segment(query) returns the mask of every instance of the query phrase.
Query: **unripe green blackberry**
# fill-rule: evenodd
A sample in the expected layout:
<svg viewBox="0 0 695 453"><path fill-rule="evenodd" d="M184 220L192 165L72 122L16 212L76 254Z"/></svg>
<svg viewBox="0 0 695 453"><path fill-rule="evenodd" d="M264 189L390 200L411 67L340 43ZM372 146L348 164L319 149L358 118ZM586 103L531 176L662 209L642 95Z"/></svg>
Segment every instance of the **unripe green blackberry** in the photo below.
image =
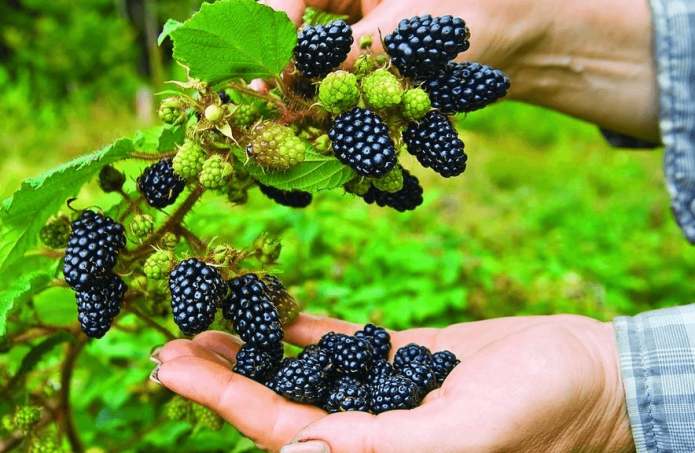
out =
<svg viewBox="0 0 695 453"><path fill-rule="evenodd" d="M401 106L403 115L406 118L412 120L417 120L423 118L431 108L431 102L427 93L422 88L412 88L414 89L409 89L404 92Z"/></svg>
<svg viewBox="0 0 695 453"><path fill-rule="evenodd" d="M359 56L353 65L353 70L355 74L360 75L365 75L371 73L377 66L377 62L374 56L367 54Z"/></svg>
<svg viewBox="0 0 695 453"><path fill-rule="evenodd" d="M165 406L165 413L166 417L170 419L175 421L179 421L188 420L191 414L191 408L192 404L191 401L184 398L176 394Z"/></svg>
<svg viewBox="0 0 695 453"><path fill-rule="evenodd" d="M16 427L14 424L14 417L10 414L5 414L2 418L1 422L3 427L6 431L11 432L15 431Z"/></svg>
<svg viewBox="0 0 695 453"><path fill-rule="evenodd" d="M231 118L233 123L236 125L244 127L252 124L258 119L259 115L258 109L255 105L251 104L239 104L234 111Z"/></svg>
<svg viewBox="0 0 695 453"><path fill-rule="evenodd" d="M345 188L348 192L359 196L363 196L368 192L372 185L371 179L359 176L345 184Z"/></svg>
<svg viewBox="0 0 695 453"><path fill-rule="evenodd" d="M24 432L27 432L31 430L33 426L41 420L41 408L34 406L25 406L17 409L14 415L13 422L14 426L15 426Z"/></svg>
<svg viewBox="0 0 695 453"><path fill-rule="evenodd" d="M266 121L257 125L251 132L252 141L247 148L247 153L255 162L264 167L276 169L286 169L304 161L305 155L305 146L301 139L296 136L290 127L279 124L270 121Z"/></svg>
<svg viewBox="0 0 695 453"><path fill-rule="evenodd" d="M151 215L145 214L137 214L132 220L129 225L131 233L135 236L139 238L144 238L148 236L153 232L154 228L154 220Z"/></svg>
<svg viewBox="0 0 695 453"><path fill-rule="evenodd" d="M62 213L58 217L49 219L46 225L42 227L39 233L39 238L43 244L50 248L57 249L63 248L67 246L71 230L70 225L70 219Z"/></svg>
<svg viewBox="0 0 695 453"><path fill-rule="evenodd" d="M373 42L373 40L371 34L367 34L360 37L359 44L360 49L366 49L372 46Z"/></svg>
<svg viewBox="0 0 695 453"><path fill-rule="evenodd" d="M205 161L206 157L205 151L199 144L192 141L185 141L179 148L172 161L174 172L185 179L190 179L197 175L201 170Z"/></svg>
<svg viewBox="0 0 695 453"><path fill-rule="evenodd" d="M359 90L356 75L343 70L338 70L327 75L321 82L319 86L319 99L324 107L330 112L336 114L340 113L356 105L359 99Z"/></svg>
<svg viewBox="0 0 695 453"><path fill-rule="evenodd" d="M282 245L279 239L274 237L269 236L265 233L263 233L254 240L253 246L257 251L259 260L264 264L269 264L277 261L281 253Z"/></svg>
<svg viewBox="0 0 695 453"><path fill-rule="evenodd" d="M204 114L205 118L212 123L215 123L222 119L224 115L224 109L220 106L216 104L213 104L206 107Z"/></svg>
<svg viewBox="0 0 695 453"><path fill-rule="evenodd" d="M220 244L212 247L211 254L212 258L215 264L222 267L236 266L244 257L243 252L234 248L234 247L228 244Z"/></svg>
<svg viewBox="0 0 695 453"><path fill-rule="evenodd" d="M204 406L194 403L192 405L192 413L197 425L203 428L213 431L219 431L223 425L223 419L214 411Z"/></svg>
<svg viewBox="0 0 695 453"><path fill-rule="evenodd" d="M164 234L160 240L160 245L164 248L169 249L173 249L178 245L179 239L174 233L168 232Z"/></svg>
<svg viewBox="0 0 695 453"><path fill-rule="evenodd" d="M39 436L33 436L31 437L27 451L29 453L63 453L64 451L61 444L55 435L51 433L47 433Z"/></svg>
<svg viewBox="0 0 695 453"><path fill-rule="evenodd" d="M372 107L376 109L383 109L392 107L401 103L403 92L403 88L395 75L384 69L379 69L364 77L362 81L362 87L367 103Z"/></svg>
<svg viewBox="0 0 695 453"><path fill-rule="evenodd" d="M222 187L228 183L232 177L233 173L233 168L231 164L225 161L223 157L219 155L213 155L205 161L201 170L198 176L200 185L208 189L217 189Z"/></svg>
<svg viewBox="0 0 695 453"><path fill-rule="evenodd" d="M402 189L403 185L403 176L401 167L397 165L388 173L381 178L374 178L371 182L374 187L382 191L386 192L393 193L397 192Z"/></svg>
<svg viewBox="0 0 695 453"><path fill-rule="evenodd" d="M101 168L98 179L98 183L100 187L105 193L109 193L122 190L123 185L125 182L126 178L124 173L117 170L111 165L107 165Z"/></svg>
<svg viewBox="0 0 695 453"><path fill-rule="evenodd" d="M164 123L172 125L183 124L187 118L185 108L185 106L180 98L176 97L171 97L162 101L158 113L160 118Z"/></svg>
<svg viewBox="0 0 695 453"><path fill-rule="evenodd" d="M167 250L158 250L148 257L143 266L143 271L148 278L155 280L163 280L168 278L169 274L173 268L175 263L171 252Z"/></svg>

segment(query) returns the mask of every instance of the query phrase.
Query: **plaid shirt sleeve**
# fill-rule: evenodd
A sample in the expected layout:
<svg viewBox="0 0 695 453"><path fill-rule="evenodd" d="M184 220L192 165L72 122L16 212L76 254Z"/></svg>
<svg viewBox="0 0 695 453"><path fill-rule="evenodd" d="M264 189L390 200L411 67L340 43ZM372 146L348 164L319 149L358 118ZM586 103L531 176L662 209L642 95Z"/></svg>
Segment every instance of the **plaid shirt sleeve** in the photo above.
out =
<svg viewBox="0 0 695 453"><path fill-rule="evenodd" d="M626 395L627 407L633 436L638 453L695 453L695 304L646 312L633 317L618 317L613 320L620 360L621 374Z"/></svg>
<svg viewBox="0 0 695 453"><path fill-rule="evenodd" d="M651 6L654 38L653 52L656 59L660 106L659 119L662 141L665 147L664 154L664 168L667 186L671 196L671 205L673 213L685 236L691 243L695 243L695 2L691 0L648 0Z"/></svg>

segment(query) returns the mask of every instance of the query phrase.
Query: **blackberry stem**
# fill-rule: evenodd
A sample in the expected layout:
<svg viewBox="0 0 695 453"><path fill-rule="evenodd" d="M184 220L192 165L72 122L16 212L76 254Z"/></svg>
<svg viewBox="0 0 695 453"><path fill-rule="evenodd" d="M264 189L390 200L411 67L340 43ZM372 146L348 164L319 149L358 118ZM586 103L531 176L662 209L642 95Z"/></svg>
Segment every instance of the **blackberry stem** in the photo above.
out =
<svg viewBox="0 0 695 453"><path fill-rule="evenodd" d="M191 248L195 253L200 255L204 254L206 248L206 244L193 233L181 225L176 225L173 232L178 234L183 237Z"/></svg>
<svg viewBox="0 0 695 453"><path fill-rule="evenodd" d="M77 358L89 340L86 336L80 335L76 343L71 344L66 355L61 372L60 410L61 414L59 418L61 429L65 434L74 453L84 453L84 448L78 432L75 426L70 405L70 397L71 381L75 363Z"/></svg>
<svg viewBox="0 0 695 453"><path fill-rule="evenodd" d="M279 89L283 96L300 105L307 109L311 109L312 105L305 100L288 89L282 78L276 76L275 80Z"/></svg>
<svg viewBox="0 0 695 453"><path fill-rule="evenodd" d="M165 328L159 324L146 314L133 305L128 303L123 305L124 310L128 311L132 313L139 318L149 326L153 328L164 335L168 342L177 338L169 331Z"/></svg>
<svg viewBox="0 0 695 453"><path fill-rule="evenodd" d="M177 152L175 149L174 151L170 151L162 153L143 153L137 152L133 153L130 157L138 159L149 160L156 160L158 161L164 158L171 157L175 156Z"/></svg>
<svg viewBox="0 0 695 453"><path fill-rule="evenodd" d="M233 89L247 95L258 98L263 100L268 101L274 104L282 111L286 110L287 106L280 100L272 96L260 93L244 85L236 83L230 83L229 86Z"/></svg>

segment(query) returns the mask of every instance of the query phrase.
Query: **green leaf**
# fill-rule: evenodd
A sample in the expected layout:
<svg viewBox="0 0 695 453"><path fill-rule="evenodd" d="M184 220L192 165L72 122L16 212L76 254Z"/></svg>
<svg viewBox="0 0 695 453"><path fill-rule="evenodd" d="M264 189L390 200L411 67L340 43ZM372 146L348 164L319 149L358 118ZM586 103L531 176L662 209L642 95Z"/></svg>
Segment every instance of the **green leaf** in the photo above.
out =
<svg viewBox="0 0 695 453"><path fill-rule="evenodd" d="M121 139L101 150L78 158L34 178L24 181L19 189L8 199L4 201L0 210L0 221L3 225L3 233L0 242L0 274L4 271L15 261L24 255L26 251L36 243L40 229L51 215L56 213L66 200L77 195L81 187L99 172L104 165L129 157L136 150L131 139Z"/></svg>
<svg viewBox="0 0 695 453"><path fill-rule="evenodd" d="M166 23L164 24L163 29L158 38L157 43L159 45L161 45L165 38L169 36L172 32L184 24L173 19L168 19Z"/></svg>
<svg viewBox="0 0 695 453"><path fill-rule="evenodd" d="M12 307L16 304L24 302L32 296L45 289L53 278L53 274L44 270L27 274L15 279L10 287L0 292L0 336L4 335L6 328L6 320L7 314Z"/></svg>
<svg viewBox="0 0 695 453"><path fill-rule="evenodd" d="M213 84L228 80L241 78L247 81L257 78L267 79L279 76L289 62L296 44L297 33L294 25L284 12L276 11L269 7L250 0L224 0L209 4L203 4L200 11L182 25L171 31L170 35L174 42L174 58L190 69L190 76Z"/></svg>
<svg viewBox="0 0 695 453"><path fill-rule="evenodd" d="M307 7L304 14L303 18L303 22L308 25L314 26L315 25L322 25L337 20L347 20L349 16L347 15L331 13L312 7Z"/></svg>
<svg viewBox="0 0 695 453"><path fill-rule="evenodd" d="M245 167L254 178L264 184L284 190L301 190L309 192L316 192L340 187L347 182L355 177L354 171L340 162L334 157L320 154L307 146L305 161L285 171L270 171L261 167L245 156L244 151L238 147L232 150L240 160L245 163Z"/></svg>
<svg viewBox="0 0 695 453"><path fill-rule="evenodd" d="M180 125L174 126L170 126L164 126L158 138L158 143L157 150L160 152L166 152L174 150L179 145L183 144L185 137L185 127Z"/></svg>

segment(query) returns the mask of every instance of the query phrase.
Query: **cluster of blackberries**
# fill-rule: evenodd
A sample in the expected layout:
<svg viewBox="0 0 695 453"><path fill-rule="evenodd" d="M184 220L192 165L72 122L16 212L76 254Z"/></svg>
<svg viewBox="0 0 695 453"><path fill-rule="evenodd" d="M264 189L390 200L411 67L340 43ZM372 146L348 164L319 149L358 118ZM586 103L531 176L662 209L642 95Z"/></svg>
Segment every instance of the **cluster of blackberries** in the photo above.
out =
<svg viewBox="0 0 695 453"><path fill-rule="evenodd" d="M186 181L174 171L171 158L164 158L159 161L147 167L137 179L137 187L147 201L150 206L157 208L163 208L173 204L185 187Z"/></svg>
<svg viewBox="0 0 695 453"><path fill-rule="evenodd" d="M101 338L109 329L114 318L119 312L127 287L121 278L113 272L120 250L125 247L126 241L123 225L104 215L87 210L82 212L79 219L71 223L71 231L66 251L63 270L65 281L76 293L79 320L84 333L93 338Z"/></svg>

